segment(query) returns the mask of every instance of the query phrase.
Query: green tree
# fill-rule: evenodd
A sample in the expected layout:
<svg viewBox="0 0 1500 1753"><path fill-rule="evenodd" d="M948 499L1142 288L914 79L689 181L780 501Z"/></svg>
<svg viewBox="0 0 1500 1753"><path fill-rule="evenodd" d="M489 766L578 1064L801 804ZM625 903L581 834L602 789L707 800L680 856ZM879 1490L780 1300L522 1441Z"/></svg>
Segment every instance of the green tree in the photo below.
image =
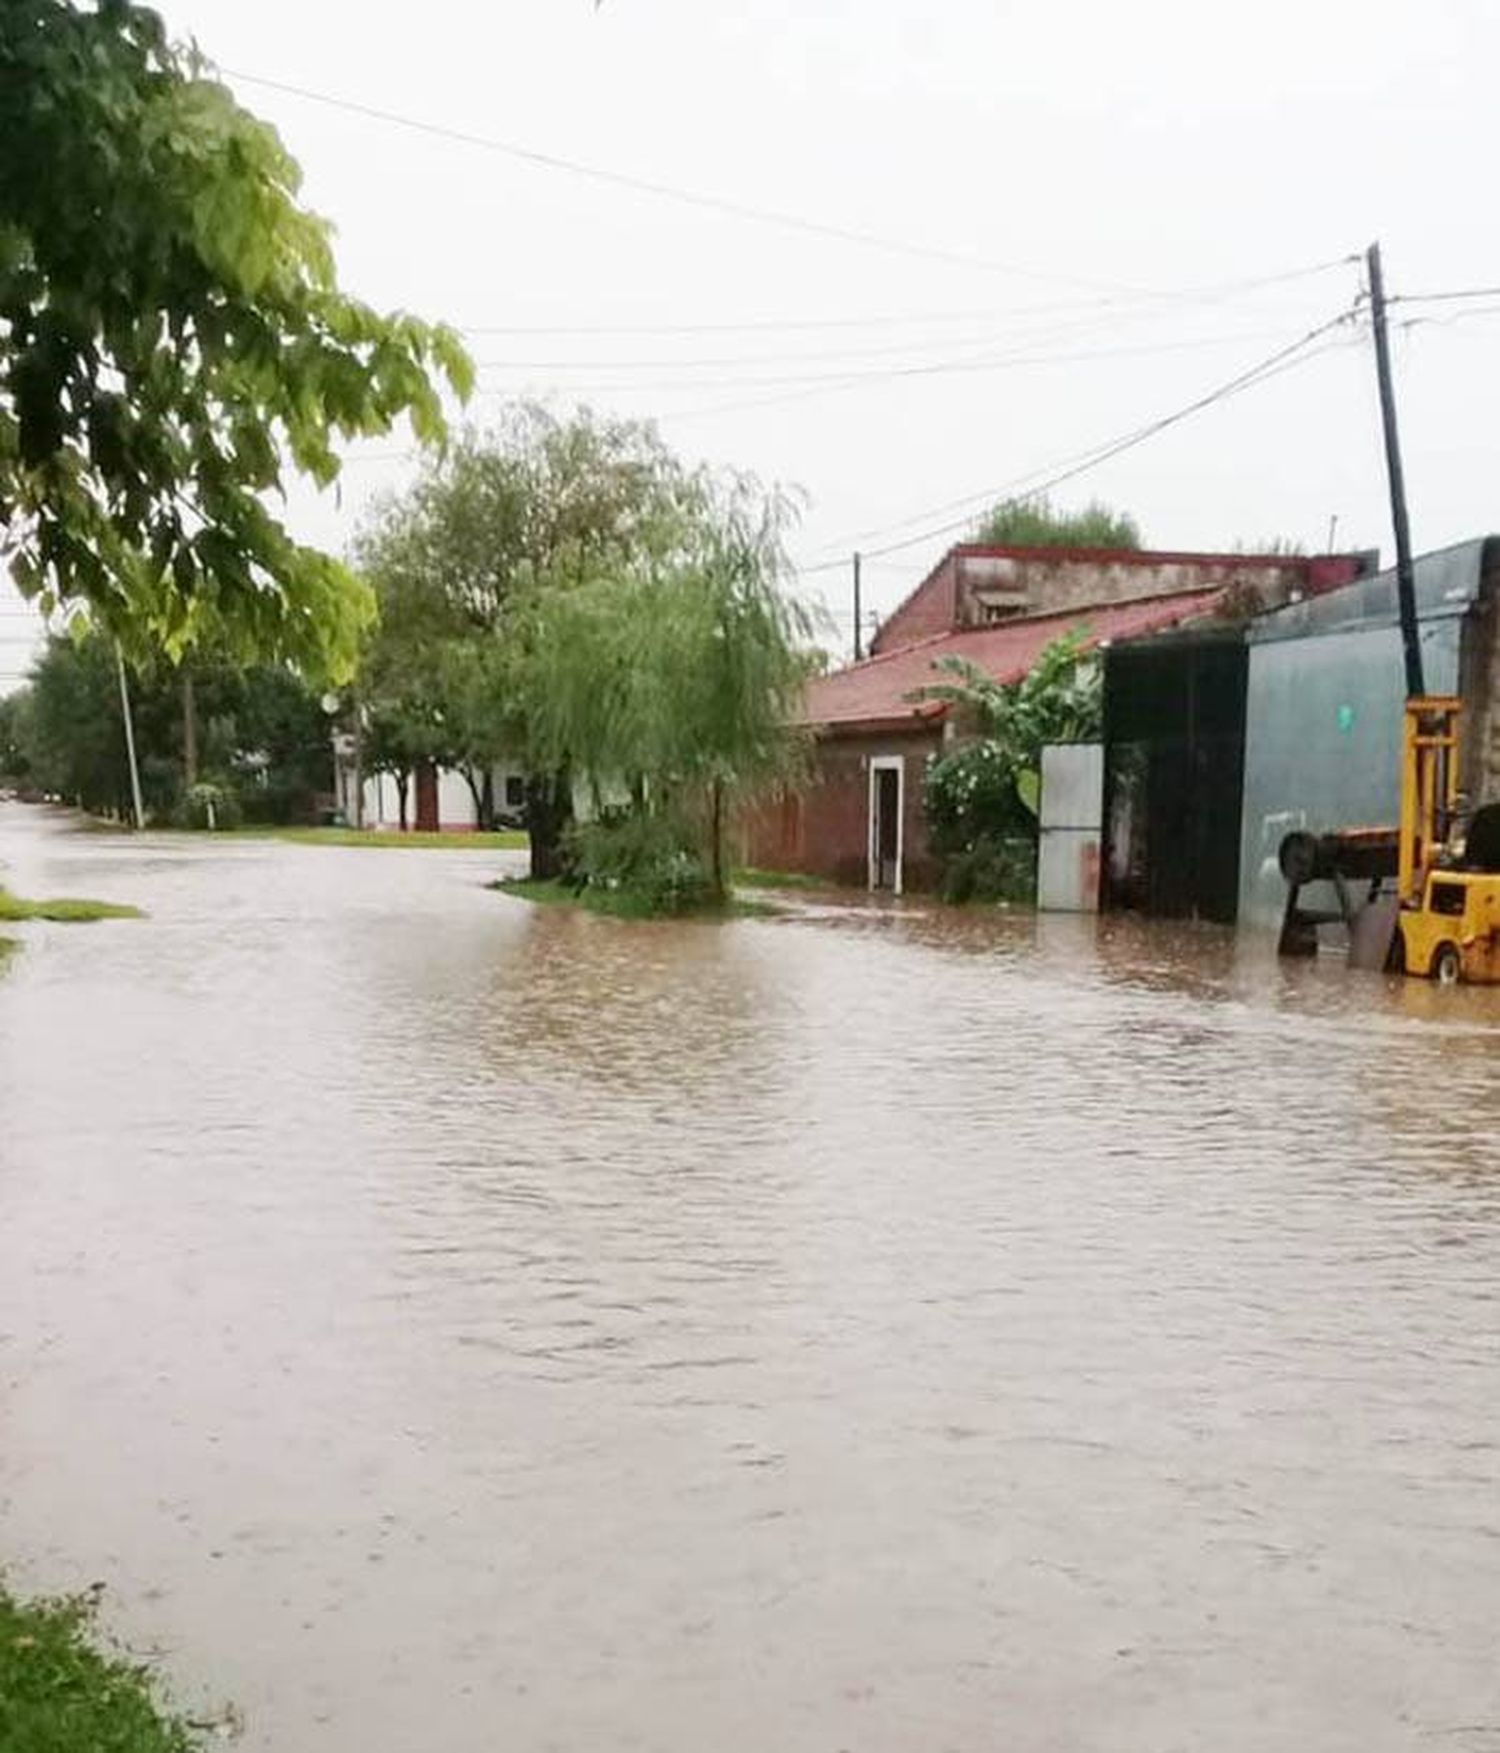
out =
<svg viewBox="0 0 1500 1753"><path fill-rule="evenodd" d="M1096 500L1073 512L1055 507L1043 496L1008 500L997 504L977 523L969 540L977 543L1000 546L1063 547L1139 549L1142 545L1140 529L1133 517Z"/></svg>
<svg viewBox="0 0 1500 1753"><path fill-rule="evenodd" d="M513 679L533 629L532 605L540 593L569 590L626 573L671 548L698 488L647 425L580 414L564 421L534 406L520 405L488 433L470 433L429 464L412 489L385 504L356 544L355 562L374 588L381 614L361 667L360 689L376 721L396 731L441 727L423 754L465 771L485 819L488 776L499 759L510 756L531 765L526 814L536 874L552 874L571 790L565 770L538 763L525 704Z"/></svg>
<svg viewBox="0 0 1500 1753"><path fill-rule="evenodd" d="M0 784L22 785L30 783L30 760L29 755L31 698L29 689L20 688L0 698Z"/></svg>
<svg viewBox="0 0 1500 1753"><path fill-rule="evenodd" d="M289 465L326 486L338 474L337 441L386 432L405 414L420 441L439 440L444 424L434 373L467 395L472 368L454 333L404 316L381 316L337 288L327 225L297 204L299 172L272 129L239 107L195 53L172 46L157 14L129 0L0 0L0 538L18 588L44 608L77 603L137 652L182 653L208 622L243 655L287 658L337 676L351 670L370 607L368 593L341 563L295 542L267 508Z"/></svg>
<svg viewBox="0 0 1500 1753"><path fill-rule="evenodd" d="M711 897L722 897L726 887L725 832L731 803L793 770L801 747L789 724L808 671L809 618L782 586L787 567L781 540L791 509L780 495L762 496L745 480L721 485L699 476L668 551L645 556L623 574L609 567L594 582L569 590L545 589L532 606L532 627L514 681L527 718L532 755L544 767L567 770L589 784L597 810L611 797L627 820L626 832L649 854L653 842L639 835L640 822L654 818L668 828L660 843L669 859L689 847L701 856Z"/></svg>
<svg viewBox="0 0 1500 1753"><path fill-rule="evenodd" d="M130 803L130 785L113 651L102 638L79 640L53 639L35 666L31 683L20 697L24 703L23 749L35 787L92 811L126 817Z"/></svg>
<svg viewBox="0 0 1500 1753"><path fill-rule="evenodd" d="M329 726L311 689L285 666L251 666L199 653L193 671L199 763L204 777L236 812L257 820L284 821L307 817L332 784ZM10 700L18 748L33 784L96 812L125 815L130 794L113 643L96 631L75 639L53 639L37 662L29 686ZM189 785L179 669L161 658L131 666L132 711L145 800L154 818L168 820L179 812Z"/></svg>

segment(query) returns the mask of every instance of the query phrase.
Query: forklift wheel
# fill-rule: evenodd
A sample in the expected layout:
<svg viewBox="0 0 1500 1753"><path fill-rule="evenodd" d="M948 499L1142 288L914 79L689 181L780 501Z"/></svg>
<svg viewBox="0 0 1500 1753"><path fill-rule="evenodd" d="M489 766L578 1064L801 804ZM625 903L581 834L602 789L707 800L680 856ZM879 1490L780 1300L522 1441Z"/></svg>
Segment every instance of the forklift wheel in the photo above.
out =
<svg viewBox="0 0 1500 1753"><path fill-rule="evenodd" d="M1457 947L1451 943L1443 943L1434 954L1431 966L1431 977L1438 985L1449 986L1457 984L1461 977L1461 959Z"/></svg>

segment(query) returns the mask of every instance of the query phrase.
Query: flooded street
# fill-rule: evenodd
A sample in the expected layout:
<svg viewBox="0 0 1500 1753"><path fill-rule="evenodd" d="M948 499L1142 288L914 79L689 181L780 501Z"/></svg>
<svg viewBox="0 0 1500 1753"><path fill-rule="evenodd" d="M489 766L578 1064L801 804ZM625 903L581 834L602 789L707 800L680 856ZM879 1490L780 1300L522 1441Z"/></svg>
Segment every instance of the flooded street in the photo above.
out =
<svg viewBox="0 0 1500 1753"><path fill-rule="evenodd" d="M0 980L0 1561L23 1590L107 1585L106 1623L163 1663L194 1709L235 1700L253 1753L763 1753L1154 1753L1500 1747L1500 996L1276 964L1264 943L1208 933L843 906L722 925L639 926L520 904L482 886L521 857L69 833L66 818L0 805L0 880L23 894L89 894L145 907L146 921L31 928Z"/></svg>

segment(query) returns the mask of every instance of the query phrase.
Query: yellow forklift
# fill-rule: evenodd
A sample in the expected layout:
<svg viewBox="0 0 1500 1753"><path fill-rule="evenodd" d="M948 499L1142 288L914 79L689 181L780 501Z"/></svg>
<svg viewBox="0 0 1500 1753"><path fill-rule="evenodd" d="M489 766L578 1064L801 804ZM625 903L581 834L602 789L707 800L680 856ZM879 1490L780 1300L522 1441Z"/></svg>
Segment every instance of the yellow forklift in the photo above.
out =
<svg viewBox="0 0 1500 1753"><path fill-rule="evenodd" d="M1465 821L1460 809L1459 770L1462 701L1453 696L1425 696L1406 700L1396 894L1398 906L1388 966L1443 983L1500 983L1500 805L1485 805Z"/></svg>

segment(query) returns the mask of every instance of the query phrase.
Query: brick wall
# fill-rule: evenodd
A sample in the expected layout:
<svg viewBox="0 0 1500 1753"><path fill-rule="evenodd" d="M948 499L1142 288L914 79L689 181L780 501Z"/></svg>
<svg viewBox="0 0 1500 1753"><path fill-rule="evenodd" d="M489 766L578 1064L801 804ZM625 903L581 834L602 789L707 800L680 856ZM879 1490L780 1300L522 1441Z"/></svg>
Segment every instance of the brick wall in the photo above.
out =
<svg viewBox="0 0 1500 1753"><path fill-rule="evenodd" d="M950 552L905 601L882 625L870 645L870 655L897 649L929 637L951 631L955 623L956 601L956 572L954 552Z"/></svg>
<svg viewBox="0 0 1500 1753"><path fill-rule="evenodd" d="M935 886L938 869L929 849L922 801L927 757L940 751L940 733L926 732L823 737L814 748L810 778L801 790L765 799L743 819L742 834L745 862L756 868L799 872L851 887L864 887L868 882L869 761L872 757L898 755L904 758L903 858L904 888L915 891Z"/></svg>

